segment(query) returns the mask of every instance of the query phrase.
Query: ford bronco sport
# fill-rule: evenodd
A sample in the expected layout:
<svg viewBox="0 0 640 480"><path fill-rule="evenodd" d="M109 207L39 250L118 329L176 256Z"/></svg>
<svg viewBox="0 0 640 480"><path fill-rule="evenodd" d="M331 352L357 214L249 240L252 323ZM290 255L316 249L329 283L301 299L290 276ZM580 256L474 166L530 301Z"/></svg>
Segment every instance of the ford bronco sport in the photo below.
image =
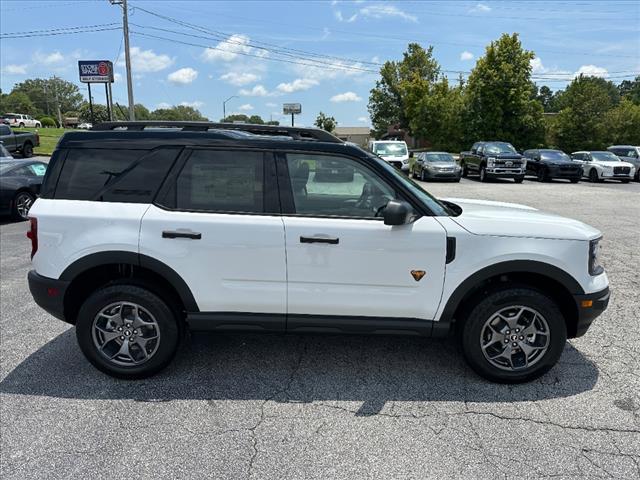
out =
<svg viewBox="0 0 640 480"><path fill-rule="evenodd" d="M27 277L34 300L50 314L74 325L80 348L91 363L104 372L117 377L140 378L156 373L171 361L184 330L406 334L429 336L456 335L469 365L482 376L497 382L523 382L540 376L556 363L568 338L581 336L609 303L608 277L598 262L599 231L580 222L547 214L526 206L494 202L434 198L384 160L321 130L273 126L168 122L125 122L101 124L88 132L65 133L51 158L40 196L29 213L33 268ZM322 164L354 172L348 178L316 180L317 167Z"/></svg>

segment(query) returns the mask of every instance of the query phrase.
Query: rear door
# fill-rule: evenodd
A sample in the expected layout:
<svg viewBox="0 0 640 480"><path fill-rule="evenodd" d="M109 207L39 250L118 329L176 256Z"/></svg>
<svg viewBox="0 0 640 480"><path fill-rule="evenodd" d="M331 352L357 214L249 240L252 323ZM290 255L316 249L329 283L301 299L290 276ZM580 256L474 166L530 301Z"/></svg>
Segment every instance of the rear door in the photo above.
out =
<svg viewBox="0 0 640 480"><path fill-rule="evenodd" d="M288 171L285 180L280 179L286 236L288 287L288 330L316 328L326 322L338 322L338 329L351 320L345 317L397 319L434 319L440 299L444 277L446 242L446 232L434 217L423 217L410 224L392 227L384 224L381 211L387 201L400 196L385 179L359 160L345 157L295 153L279 157L278 168ZM315 175L316 166L328 160L354 172L348 180L343 177L317 179ZM423 277L416 279L413 274L425 272Z"/></svg>
<svg viewBox="0 0 640 480"><path fill-rule="evenodd" d="M140 240L140 253L163 262L183 278L193 294L202 316L224 327L234 328L256 326L256 314L261 314L263 329L284 330L286 307L286 265L284 243L284 227L279 211L273 154L258 151L226 150L199 148L184 152L167 180L154 205L149 208L142 220Z"/></svg>

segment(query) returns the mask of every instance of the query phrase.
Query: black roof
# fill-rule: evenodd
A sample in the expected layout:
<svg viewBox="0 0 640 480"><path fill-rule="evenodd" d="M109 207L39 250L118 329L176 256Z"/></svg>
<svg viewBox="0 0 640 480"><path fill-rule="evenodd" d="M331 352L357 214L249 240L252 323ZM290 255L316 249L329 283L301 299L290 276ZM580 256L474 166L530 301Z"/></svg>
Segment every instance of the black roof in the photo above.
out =
<svg viewBox="0 0 640 480"><path fill-rule="evenodd" d="M266 125L232 124L201 122L153 121L139 122L108 122L96 125L89 131L73 131L65 133L59 141L58 148L92 148L149 149L161 146L220 146L288 150L298 150L321 151L329 153L365 153L358 147L344 142L326 131L314 128L306 128Z"/></svg>

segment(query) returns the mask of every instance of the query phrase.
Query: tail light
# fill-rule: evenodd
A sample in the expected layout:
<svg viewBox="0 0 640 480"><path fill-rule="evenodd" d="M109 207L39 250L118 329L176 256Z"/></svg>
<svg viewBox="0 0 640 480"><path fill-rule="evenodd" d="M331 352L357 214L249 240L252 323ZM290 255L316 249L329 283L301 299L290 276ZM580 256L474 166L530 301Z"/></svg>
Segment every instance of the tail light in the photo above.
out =
<svg viewBox="0 0 640 480"><path fill-rule="evenodd" d="M30 224L30 228L26 235L31 241L31 245L32 249L31 254L31 258L33 258L38 249L38 237L37 218L33 217L29 217Z"/></svg>

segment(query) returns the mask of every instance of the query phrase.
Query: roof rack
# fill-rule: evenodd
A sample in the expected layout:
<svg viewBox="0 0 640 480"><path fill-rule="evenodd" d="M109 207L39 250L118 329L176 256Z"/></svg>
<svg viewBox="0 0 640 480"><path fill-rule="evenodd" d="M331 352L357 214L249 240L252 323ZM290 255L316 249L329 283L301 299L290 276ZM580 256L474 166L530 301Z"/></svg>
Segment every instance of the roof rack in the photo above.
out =
<svg viewBox="0 0 640 480"><path fill-rule="evenodd" d="M257 135L280 136L285 136L293 138L295 140L311 140L334 143L343 143L343 141L331 134L323 130L316 128L305 128L269 125L226 123L178 121L121 121L119 122L104 122L93 126L92 131L100 130L101 131L125 129L129 131L141 131L147 128L179 128L183 131L199 131L204 132L212 130L233 130L246 132Z"/></svg>

